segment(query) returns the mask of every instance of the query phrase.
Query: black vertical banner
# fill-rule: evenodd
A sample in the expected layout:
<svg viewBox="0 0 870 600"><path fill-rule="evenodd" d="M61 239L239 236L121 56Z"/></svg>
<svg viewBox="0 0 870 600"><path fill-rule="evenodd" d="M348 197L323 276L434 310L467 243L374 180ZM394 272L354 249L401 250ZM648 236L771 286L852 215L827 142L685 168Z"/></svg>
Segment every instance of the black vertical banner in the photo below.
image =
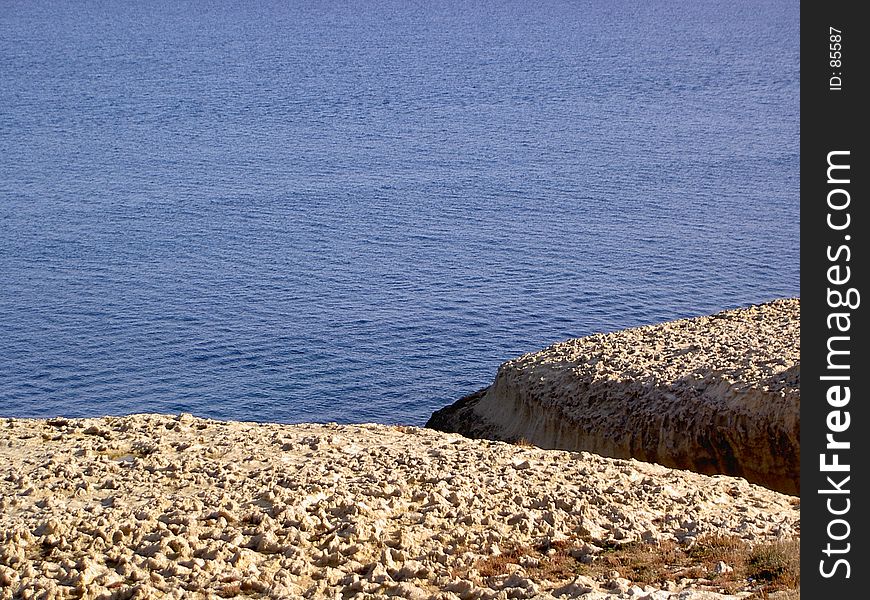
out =
<svg viewBox="0 0 870 600"><path fill-rule="evenodd" d="M867 239L870 231L867 203L868 154L866 124L870 102L866 89L868 76L867 43L870 23L859 17L858 2L811 2L801 3L801 246L802 359L801 430L801 593L805 599L866 597L869 540L867 526L870 443L868 345L867 314L870 292L867 287L868 263Z"/></svg>

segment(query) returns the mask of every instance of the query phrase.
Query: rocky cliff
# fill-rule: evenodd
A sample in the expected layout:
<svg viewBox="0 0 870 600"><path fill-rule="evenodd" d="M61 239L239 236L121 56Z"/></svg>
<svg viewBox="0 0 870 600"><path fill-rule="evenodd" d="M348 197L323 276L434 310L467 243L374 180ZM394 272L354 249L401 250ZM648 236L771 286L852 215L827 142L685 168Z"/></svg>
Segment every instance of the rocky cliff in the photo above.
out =
<svg viewBox="0 0 870 600"><path fill-rule="evenodd" d="M799 493L800 443L800 299L784 299L707 316L568 340L502 364L492 385L435 413L426 426L463 435L510 441L524 440L544 448L588 451L608 457L632 458L701 473L739 476L783 493Z"/></svg>

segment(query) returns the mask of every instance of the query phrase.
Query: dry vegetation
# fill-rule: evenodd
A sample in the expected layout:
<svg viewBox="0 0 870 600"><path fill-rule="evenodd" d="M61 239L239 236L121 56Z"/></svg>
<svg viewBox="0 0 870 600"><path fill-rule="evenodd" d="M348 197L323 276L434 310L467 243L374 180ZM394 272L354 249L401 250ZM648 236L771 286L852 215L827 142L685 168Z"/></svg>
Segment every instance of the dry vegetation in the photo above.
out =
<svg viewBox="0 0 870 600"><path fill-rule="evenodd" d="M766 598L769 593L782 590L798 590L800 582L799 539L761 544L753 546L737 536L704 536L690 545L667 541L656 543L634 542L609 545L592 554L579 551L583 543L578 540L568 540L535 546L510 546L499 555L488 557L478 562L475 568L482 579L511 573L521 566L535 580L566 581L580 575L601 579L619 576L630 580L633 584L666 587L674 582L682 586L691 583L698 587L726 593L751 590L756 598Z"/></svg>

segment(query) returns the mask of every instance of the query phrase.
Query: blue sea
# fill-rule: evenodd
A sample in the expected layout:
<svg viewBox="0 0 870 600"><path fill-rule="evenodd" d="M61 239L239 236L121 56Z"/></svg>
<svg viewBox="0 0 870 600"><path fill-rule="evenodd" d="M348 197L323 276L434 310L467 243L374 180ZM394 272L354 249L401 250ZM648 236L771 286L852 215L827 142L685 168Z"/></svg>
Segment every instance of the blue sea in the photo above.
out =
<svg viewBox="0 0 870 600"><path fill-rule="evenodd" d="M502 361L568 338L747 305L799 293L799 12L797 2L418 1L96 1L0 0L0 416L70 416L183 411L216 418L287 422L320 421L423 424L432 411L488 384Z"/></svg>

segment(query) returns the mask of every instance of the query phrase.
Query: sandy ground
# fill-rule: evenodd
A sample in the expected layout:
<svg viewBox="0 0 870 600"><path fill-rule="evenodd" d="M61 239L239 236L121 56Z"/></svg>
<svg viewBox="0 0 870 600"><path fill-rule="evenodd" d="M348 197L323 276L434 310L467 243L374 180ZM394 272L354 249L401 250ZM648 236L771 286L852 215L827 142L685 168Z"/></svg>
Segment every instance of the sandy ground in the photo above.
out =
<svg viewBox="0 0 870 600"><path fill-rule="evenodd" d="M0 598L406 598L410 599L529 598L631 598L695 600L725 597L707 592L710 581L676 578L661 590L637 585L615 573L597 579L582 575L556 581L536 577L531 563L494 576L479 572L480 565L510 547L562 542L586 562L594 562L608 542L678 540L685 545L705 534L737 535L753 543L796 535L800 524L797 500L728 476L709 477L640 462L476 440L425 429L371 425L283 425L210 421L187 416L138 415L84 420L0 420Z"/></svg>

